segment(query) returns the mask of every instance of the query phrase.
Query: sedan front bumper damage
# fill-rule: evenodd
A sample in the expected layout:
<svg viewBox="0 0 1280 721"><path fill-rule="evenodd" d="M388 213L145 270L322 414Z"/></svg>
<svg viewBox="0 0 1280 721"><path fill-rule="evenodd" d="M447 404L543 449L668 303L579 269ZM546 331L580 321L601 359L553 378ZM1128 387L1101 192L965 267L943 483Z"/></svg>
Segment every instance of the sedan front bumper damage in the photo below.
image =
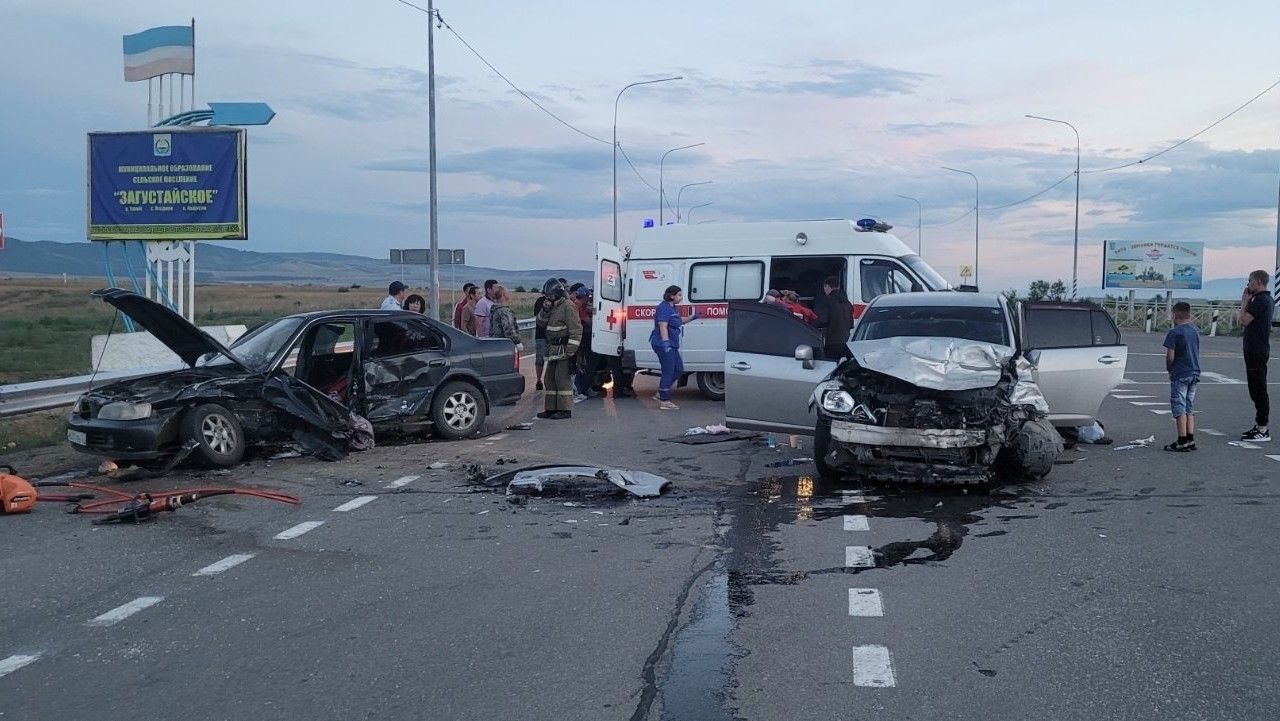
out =
<svg viewBox="0 0 1280 721"><path fill-rule="evenodd" d="M890 428L843 421L832 421L831 428L832 439L844 443L883 446L894 446L920 448L951 449L982 446L987 442L986 431L971 429L936 429Z"/></svg>

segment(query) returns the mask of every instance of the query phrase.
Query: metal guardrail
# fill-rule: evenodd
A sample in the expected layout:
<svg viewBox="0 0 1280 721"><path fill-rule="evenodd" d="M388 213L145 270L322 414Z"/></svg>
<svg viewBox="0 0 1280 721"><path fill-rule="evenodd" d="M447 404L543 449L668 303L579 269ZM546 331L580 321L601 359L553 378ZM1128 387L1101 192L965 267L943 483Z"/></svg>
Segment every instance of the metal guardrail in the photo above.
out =
<svg viewBox="0 0 1280 721"><path fill-rule="evenodd" d="M115 381L125 380L173 370L175 367L152 367L125 371L101 372L97 374L6 385L0 385L0 417L18 415L35 411L48 410L71 405L93 385ZM518 328L523 333L533 331L535 324L535 318L518 320Z"/></svg>

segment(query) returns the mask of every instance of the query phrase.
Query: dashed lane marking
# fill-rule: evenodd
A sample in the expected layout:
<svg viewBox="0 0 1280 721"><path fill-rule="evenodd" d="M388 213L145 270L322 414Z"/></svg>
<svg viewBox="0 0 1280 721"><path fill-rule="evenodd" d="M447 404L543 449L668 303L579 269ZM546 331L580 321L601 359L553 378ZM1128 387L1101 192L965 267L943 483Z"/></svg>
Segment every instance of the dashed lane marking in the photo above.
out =
<svg viewBox="0 0 1280 721"><path fill-rule="evenodd" d="M1149 412L1159 415L1171 415L1172 413L1171 409L1156 409L1148 408Z"/></svg>
<svg viewBox="0 0 1280 721"><path fill-rule="evenodd" d="M851 514L843 516L843 529L846 531L865 531L869 530L868 518L864 515Z"/></svg>
<svg viewBox="0 0 1280 721"><path fill-rule="evenodd" d="M114 625L145 609L155 605L163 601L163 597L155 596L143 596L104 613L88 621L86 625L104 627Z"/></svg>
<svg viewBox="0 0 1280 721"><path fill-rule="evenodd" d="M852 648L854 684L858 686L875 687L892 687L896 685L890 654L886 647L875 645L865 645Z"/></svg>
<svg viewBox="0 0 1280 721"><path fill-rule="evenodd" d="M1117 399L1124 400L1145 399L1149 399L1154 397L1147 395L1118 394L1114 394L1113 397Z"/></svg>
<svg viewBox="0 0 1280 721"><path fill-rule="evenodd" d="M367 495L357 497L333 509L336 512L348 512L359 508L375 500L378 496Z"/></svg>
<svg viewBox="0 0 1280 721"><path fill-rule="evenodd" d="M871 548L866 546L845 546L846 560L845 565L848 567L869 568L875 566L874 556Z"/></svg>
<svg viewBox="0 0 1280 721"><path fill-rule="evenodd" d="M842 501L847 504L864 503L867 501L866 500L861 491L841 490Z"/></svg>
<svg viewBox="0 0 1280 721"><path fill-rule="evenodd" d="M880 617L884 615L882 600L879 591L875 589L851 588L848 591L849 615L860 617Z"/></svg>
<svg viewBox="0 0 1280 721"><path fill-rule="evenodd" d="M1202 381L1207 380L1217 384L1242 385L1246 383L1244 381L1214 372L1202 371L1200 375Z"/></svg>
<svg viewBox="0 0 1280 721"><path fill-rule="evenodd" d="M256 555L252 553L244 553L240 554L234 554L222 559L199 570L192 574L194 576L212 576L223 572L241 564L249 560Z"/></svg>
<svg viewBox="0 0 1280 721"><path fill-rule="evenodd" d="M400 488L420 478L418 475L409 475L397 479L387 484L386 488L391 489Z"/></svg>
<svg viewBox="0 0 1280 721"><path fill-rule="evenodd" d="M324 521L308 521L299 524L280 533L273 537L276 540L289 540L300 536L324 524Z"/></svg>
<svg viewBox="0 0 1280 721"><path fill-rule="evenodd" d="M1274 461L1276 461L1280 462L1280 455L1269 454L1266 457Z"/></svg>
<svg viewBox="0 0 1280 721"><path fill-rule="evenodd" d="M1166 402L1158 401L1130 401L1132 405L1141 407L1150 406L1157 406L1164 405Z"/></svg>
<svg viewBox="0 0 1280 721"><path fill-rule="evenodd" d="M1202 428L1198 431L1211 436L1224 437L1226 434L1217 430L1213 429L1206 428Z"/></svg>
<svg viewBox="0 0 1280 721"><path fill-rule="evenodd" d="M12 655L4 659L0 659L0 677L1 677L18 670L34 662L40 658L40 654L24 654Z"/></svg>

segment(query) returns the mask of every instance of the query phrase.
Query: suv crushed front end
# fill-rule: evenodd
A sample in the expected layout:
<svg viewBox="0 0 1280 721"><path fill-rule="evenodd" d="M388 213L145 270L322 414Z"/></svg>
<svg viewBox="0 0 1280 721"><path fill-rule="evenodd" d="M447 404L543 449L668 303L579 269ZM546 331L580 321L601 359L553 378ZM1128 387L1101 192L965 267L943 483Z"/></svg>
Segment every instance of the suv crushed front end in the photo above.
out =
<svg viewBox="0 0 1280 721"><path fill-rule="evenodd" d="M999 475L1016 478L1038 478L1048 474L1062 449L1061 439L1046 418L1048 407L1030 375L1030 366L1010 347L961 339L900 337L850 343L853 356L816 387L812 400L818 415L815 450L820 471L835 475L850 474L877 481L940 484L988 484Z"/></svg>

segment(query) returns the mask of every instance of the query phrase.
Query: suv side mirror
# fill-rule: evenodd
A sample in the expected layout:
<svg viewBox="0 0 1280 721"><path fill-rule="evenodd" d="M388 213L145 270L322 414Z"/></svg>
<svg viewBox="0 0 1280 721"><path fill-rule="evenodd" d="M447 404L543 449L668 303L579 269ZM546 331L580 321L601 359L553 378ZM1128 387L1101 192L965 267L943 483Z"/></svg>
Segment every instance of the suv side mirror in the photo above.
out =
<svg viewBox="0 0 1280 721"><path fill-rule="evenodd" d="M1038 366L1041 356L1041 352L1037 348L1026 352L1024 356L1032 366Z"/></svg>
<svg viewBox="0 0 1280 721"><path fill-rule="evenodd" d="M811 346L805 345L798 345L794 352L794 358L802 363L803 368L812 370L815 366L814 361L814 350Z"/></svg>

